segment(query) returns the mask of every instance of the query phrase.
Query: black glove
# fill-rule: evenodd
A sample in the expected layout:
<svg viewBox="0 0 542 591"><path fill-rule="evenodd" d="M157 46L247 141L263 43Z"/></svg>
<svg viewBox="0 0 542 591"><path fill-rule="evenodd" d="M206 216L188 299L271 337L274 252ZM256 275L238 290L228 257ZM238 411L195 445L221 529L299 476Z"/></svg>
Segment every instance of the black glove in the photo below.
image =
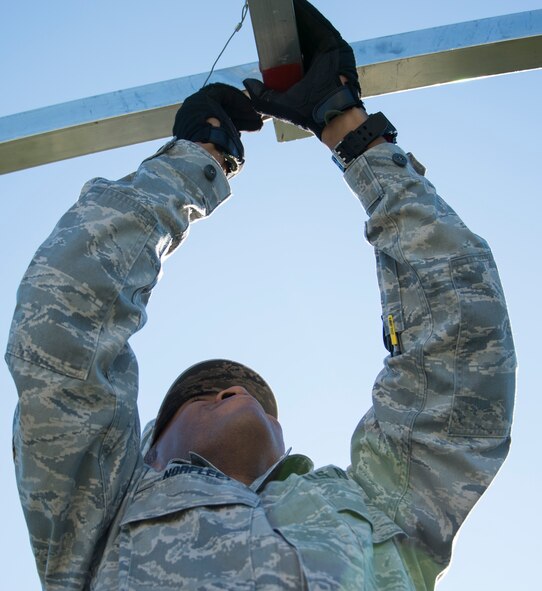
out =
<svg viewBox="0 0 542 591"><path fill-rule="evenodd" d="M186 139L194 142L213 143L218 149L223 151L229 169L227 174L234 174L239 171L244 162L244 149L240 137L240 131L256 131L262 128L263 122L262 118L255 110L250 100L239 89L220 83L216 83L204 87L194 94L187 98L179 109L176 115L172 133L179 139ZM216 118L221 122L221 127L215 127L206 121L212 117Z"/></svg>
<svg viewBox="0 0 542 591"><path fill-rule="evenodd" d="M291 123L297 126L312 131L320 139L323 128L334 116L351 107L363 106L353 51L329 21L306 0L294 0L297 27L301 48L304 68L306 73L302 80L283 93L269 89L257 79L246 79L244 83L255 107L260 112ZM344 86L340 78L341 74L348 79Z"/></svg>

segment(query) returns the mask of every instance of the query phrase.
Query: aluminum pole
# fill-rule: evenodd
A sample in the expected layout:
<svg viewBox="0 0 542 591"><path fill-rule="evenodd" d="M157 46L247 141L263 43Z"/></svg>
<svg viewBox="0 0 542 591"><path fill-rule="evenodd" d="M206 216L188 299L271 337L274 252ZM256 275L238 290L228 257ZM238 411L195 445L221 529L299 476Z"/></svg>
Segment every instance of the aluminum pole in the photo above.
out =
<svg viewBox="0 0 542 591"><path fill-rule="evenodd" d="M438 27L352 43L359 72L363 81L363 95L367 97L464 80L533 69L542 68L542 9ZM185 98L200 88L206 77L206 73L195 75L100 95L7 116L0 119L0 174L6 173L65 159L169 136L175 112ZM212 79L241 88L243 78L260 76L257 62L217 71ZM289 129L278 129L279 139L294 139Z"/></svg>

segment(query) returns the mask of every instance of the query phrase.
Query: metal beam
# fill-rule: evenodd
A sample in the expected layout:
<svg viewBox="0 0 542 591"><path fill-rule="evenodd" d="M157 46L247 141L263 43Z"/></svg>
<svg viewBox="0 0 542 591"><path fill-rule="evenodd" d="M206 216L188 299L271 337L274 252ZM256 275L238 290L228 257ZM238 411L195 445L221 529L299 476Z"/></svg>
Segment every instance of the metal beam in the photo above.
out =
<svg viewBox="0 0 542 591"><path fill-rule="evenodd" d="M352 43L359 72L363 81L363 92L366 97L458 81L538 68L542 67L542 9L444 26ZM16 114L0 118L0 174L6 173L64 159L169 136L175 112L185 98L200 88L206 77L205 73L87 98ZM217 71L212 79L242 88L243 78L260 76L257 62Z"/></svg>

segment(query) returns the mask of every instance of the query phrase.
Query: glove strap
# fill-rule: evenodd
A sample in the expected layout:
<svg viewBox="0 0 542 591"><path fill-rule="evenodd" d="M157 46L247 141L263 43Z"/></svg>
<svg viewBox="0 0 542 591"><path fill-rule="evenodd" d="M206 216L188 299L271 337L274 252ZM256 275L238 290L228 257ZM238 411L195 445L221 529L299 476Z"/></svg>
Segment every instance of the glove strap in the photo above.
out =
<svg viewBox="0 0 542 591"><path fill-rule="evenodd" d="M232 176L240 171L244 163L244 159L241 155L239 148L235 142L223 127L215 127L210 125L201 129L191 139L192 142L213 143L222 151L226 161L227 175Z"/></svg>
<svg viewBox="0 0 542 591"><path fill-rule="evenodd" d="M339 115L343 112L353 107L363 107L363 103L353 89L347 84L335 89L325 97L314 107L313 114L313 118L316 123L325 126L335 117Z"/></svg>

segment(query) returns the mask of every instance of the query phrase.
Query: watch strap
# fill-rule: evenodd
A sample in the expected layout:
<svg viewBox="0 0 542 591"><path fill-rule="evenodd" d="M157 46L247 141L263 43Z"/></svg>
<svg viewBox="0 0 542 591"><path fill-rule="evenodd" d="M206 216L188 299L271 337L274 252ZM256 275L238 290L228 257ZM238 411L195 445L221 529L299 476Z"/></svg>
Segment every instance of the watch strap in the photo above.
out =
<svg viewBox="0 0 542 591"><path fill-rule="evenodd" d="M369 116L366 121L353 131L349 132L333 150L333 160L343 172L349 167L356 158L365 152L370 144L379 137L383 137L387 141L391 143L396 143L397 131L391 122L386 118L382 112L378 112Z"/></svg>

